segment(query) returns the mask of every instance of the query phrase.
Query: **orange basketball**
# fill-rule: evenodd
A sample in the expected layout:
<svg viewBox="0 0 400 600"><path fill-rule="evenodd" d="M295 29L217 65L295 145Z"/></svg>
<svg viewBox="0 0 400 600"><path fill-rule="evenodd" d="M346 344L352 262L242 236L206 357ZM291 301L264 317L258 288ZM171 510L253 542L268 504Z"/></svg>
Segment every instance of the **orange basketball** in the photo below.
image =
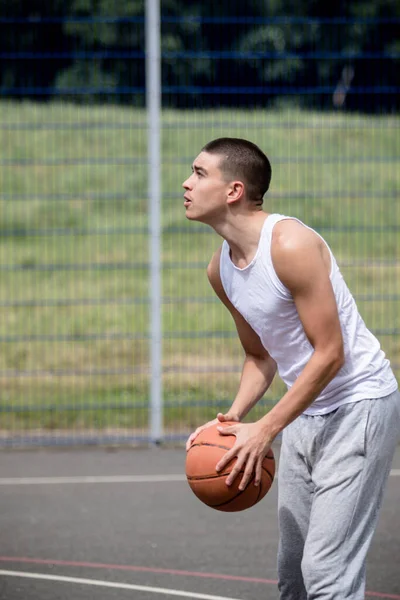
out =
<svg viewBox="0 0 400 600"><path fill-rule="evenodd" d="M189 485L196 496L205 504L217 510L228 512L232 512L244 510L258 503L268 492L273 482L275 474L275 461L272 449L270 449L263 461L261 482L259 486L254 486L254 476L243 491L238 490L243 472L242 470L230 486L226 486L226 479L233 468L237 459L235 457L222 471L217 472L215 467L224 454L234 446L236 439L235 435L224 436L217 431L217 427L235 425L234 421L213 425L202 431L194 441L187 453L186 460L186 474Z"/></svg>

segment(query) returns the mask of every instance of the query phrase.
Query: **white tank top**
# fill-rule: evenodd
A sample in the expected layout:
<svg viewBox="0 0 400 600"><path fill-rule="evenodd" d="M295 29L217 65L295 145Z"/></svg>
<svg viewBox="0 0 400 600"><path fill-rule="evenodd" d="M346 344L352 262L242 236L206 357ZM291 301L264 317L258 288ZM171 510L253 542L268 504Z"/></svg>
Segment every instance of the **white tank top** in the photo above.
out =
<svg viewBox="0 0 400 600"><path fill-rule="evenodd" d="M274 269L271 257L271 241L273 228L276 223L284 219L293 219L302 223L297 219L277 214L271 214L266 219L263 225L257 251L252 261L242 269L235 266L230 257L230 249L228 243L224 240L220 260L220 276L227 297L259 336L263 345L277 364L279 374L289 390L313 354L313 348L306 335L299 317L291 294L279 279ZM345 363L338 373L311 405L304 413L311 415L328 413L341 405L367 398L372 399L388 395L397 389L397 382L377 339L368 329L359 313L355 302L341 274L332 252L327 245L331 258L331 272L330 277L337 303L344 342Z"/></svg>

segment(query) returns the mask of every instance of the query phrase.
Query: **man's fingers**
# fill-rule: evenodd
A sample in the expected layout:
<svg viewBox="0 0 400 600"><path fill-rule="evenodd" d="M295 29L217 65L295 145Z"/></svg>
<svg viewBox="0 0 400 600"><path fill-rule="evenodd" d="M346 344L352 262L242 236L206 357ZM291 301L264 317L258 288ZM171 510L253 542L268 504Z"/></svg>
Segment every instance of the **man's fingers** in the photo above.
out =
<svg viewBox="0 0 400 600"><path fill-rule="evenodd" d="M191 434L186 443L186 448L187 452L189 450L191 446L195 436L192 435L194 434Z"/></svg>
<svg viewBox="0 0 400 600"><path fill-rule="evenodd" d="M201 432L212 425L217 424L215 423L222 422L232 420L228 414L225 415L219 412L215 420L197 428L193 433L191 433L186 443L186 451L188 451L196 438ZM237 431L236 426L230 426L228 427L218 427L218 431L223 435L235 435Z"/></svg>
<svg viewBox="0 0 400 600"><path fill-rule="evenodd" d="M232 484L243 469L243 467L246 461L246 457L245 455L241 457L238 457L238 459L229 475L226 480L226 483L228 486ZM241 489L240 487L239 485L239 489Z"/></svg>
<svg viewBox="0 0 400 600"><path fill-rule="evenodd" d="M262 476L262 461L263 457L262 457L258 459L255 468L255 475L254 484L255 486L259 486L261 482Z"/></svg>
<svg viewBox="0 0 400 600"><path fill-rule="evenodd" d="M238 429L236 425L232 425L234 426L229 426L225 427L221 426L222 427L217 427L218 432L223 435L236 435Z"/></svg>
<svg viewBox="0 0 400 600"><path fill-rule="evenodd" d="M246 488L249 483L250 482L254 472L254 457L250 456L247 459L245 469L239 486L239 490L242 491Z"/></svg>
<svg viewBox="0 0 400 600"><path fill-rule="evenodd" d="M217 418L219 422L223 422L235 420L229 413L225 414L221 413L217 413Z"/></svg>
<svg viewBox="0 0 400 600"><path fill-rule="evenodd" d="M216 466L216 470L217 472L222 471L229 462L236 457L237 453L237 449L233 448L232 449L225 453L224 455L219 461Z"/></svg>
<svg viewBox="0 0 400 600"><path fill-rule="evenodd" d="M199 427L201 428L197 428L189 437L186 444L186 450L188 451L190 448L193 442L199 434L204 428L205 427Z"/></svg>

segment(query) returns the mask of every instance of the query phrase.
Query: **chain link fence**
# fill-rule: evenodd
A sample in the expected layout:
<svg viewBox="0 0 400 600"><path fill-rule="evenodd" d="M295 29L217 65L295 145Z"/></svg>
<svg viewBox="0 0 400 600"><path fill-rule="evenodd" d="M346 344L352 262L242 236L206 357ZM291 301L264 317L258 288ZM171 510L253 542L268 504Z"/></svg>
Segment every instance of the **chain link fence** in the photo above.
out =
<svg viewBox="0 0 400 600"><path fill-rule="evenodd" d="M148 163L145 88L144 15L126 18L115 15L108 18L1 18L0 26L4 34L12 32L13 46L1 52L3 61L0 113L0 272L0 442L2 446L142 443L150 441L150 299ZM265 201L266 210L294 215L319 231L330 244L367 325L377 335L396 373L400 374L400 145L397 80L399 51L382 49L381 38L395 22L375 21L375 37L370 48L349 48L347 29L361 30L371 24L368 19L318 19L203 16L162 17L161 205L163 441L182 442L193 428L230 405L239 383L243 355L231 318L215 297L206 278L206 265L221 241L209 228L185 221L181 184L189 174L192 161L206 141L222 136L244 137L258 144L269 156L273 169L272 185ZM249 417L261 416L285 391L278 378ZM27 51L24 42L27 30L38 40L36 49ZM68 46L56 42L60 29L68 33ZM235 39L228 51L221 39ZM295 46L301 32L307 42Z"/></svg>

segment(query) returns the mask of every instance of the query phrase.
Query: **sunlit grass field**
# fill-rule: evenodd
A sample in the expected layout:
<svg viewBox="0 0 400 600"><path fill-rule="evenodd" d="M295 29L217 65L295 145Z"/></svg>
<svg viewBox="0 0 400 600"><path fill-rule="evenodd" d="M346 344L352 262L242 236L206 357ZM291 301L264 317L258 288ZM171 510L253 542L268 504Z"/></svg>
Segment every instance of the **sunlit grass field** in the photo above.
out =
<svg viewBox="0 0 400 600"><path fill-rule="evenodd" d="M40 429L123 428L146 429L148 420L149 384L149 240L147 232L151 207L147 197L147 135L145 111L116 107L81 107L69 104L0 103L0 316L0 430ZM400 371L400 133L400 119L395 116L368 116L283 110L267 111L164 111L162 119L162 208L164 419L169 430L190 427L229 405L239 382L242 353L228 312L215 300L204 269L221 240L209 228L185 220L181 183L189 175L191 163L205 142L220 136L244 137L258 144L269 155L273 168L271 189L265 200L266 211L295 215L322 233L332 248L368 326L376 332L398 375ZM277 377L263 404L251 414L260 414L285 391Z"/></svg>

